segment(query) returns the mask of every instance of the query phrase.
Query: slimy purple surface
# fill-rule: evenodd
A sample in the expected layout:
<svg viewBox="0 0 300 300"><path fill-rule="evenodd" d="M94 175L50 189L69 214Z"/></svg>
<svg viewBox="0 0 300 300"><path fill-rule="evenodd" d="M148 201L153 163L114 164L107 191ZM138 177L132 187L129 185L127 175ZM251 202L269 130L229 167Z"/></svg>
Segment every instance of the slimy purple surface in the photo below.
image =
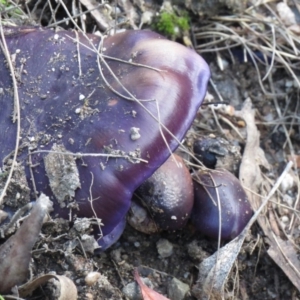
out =
<svg viewBox="0 0 300 300"><path fill-rule="evenodd" d="M202 58L193 51L150 31L127 31L104 39L102 50L105 55L119 59L104 58L106 62L123 86L113 77L106 65L101 61L101 66L105 82L97 64L98 57L92 49L92 44L99 49L100 38L94 35L88 35L88 39L79 33L68 31L59 31L37 28L17 28L5 28L5 37L10 53L13 57L17 77L21 111L21 135L18 160L25 168L28 184L33 191L32 179L28 165L28 151L51 150L55 144L69 152L75 153L114 154L127 156L127 158L113 158L93 156L76 157L76 162L81 186L75 190L74 196L66 197L64 205L75 201L78 205L78 210L73 208L71 216L101 218L104 225L102 229L104 237L102 245L106 249L123 231L124 218L129 208L132 195L135 189L150 176L171 155L163 138L156 119L160 119L165 139L173 152L190 126L205 95L208 80L210 75L208 67ZM14 150L17 130L16 125L12 120L13 106L13 90L11 77L3 53L0 53L0 147L0 163ZM45 167L45 158L49 153L40 152L31 155L33 176L38 193L44 193L54 200L54 216L69 218L70 208L61 207L51 189ZM137 129L137 136L133 136L132 127ZM138 163L136 157L148 161ZM132 100L132 95L141 101ZM139 66L137 64L147 65L151 67ZM64 156L60 157L62 165ZM164 127L173 133L167 132ZM123 87L131 93L126 92Z"/></svg>
<svg viewBox="0 0 300 300"><path fill-rule="evenodd" d="M252 216L252 210L245 192L238 179L232 174L226 170L218 169L217 170L205 171L199 171L193 174L194 184L194 193L195 197L193 210L191 219L197 230L214 239L218 239L219 233L219 215L221 215L221 239L226 240L231 240L240 234Z"/></svg>

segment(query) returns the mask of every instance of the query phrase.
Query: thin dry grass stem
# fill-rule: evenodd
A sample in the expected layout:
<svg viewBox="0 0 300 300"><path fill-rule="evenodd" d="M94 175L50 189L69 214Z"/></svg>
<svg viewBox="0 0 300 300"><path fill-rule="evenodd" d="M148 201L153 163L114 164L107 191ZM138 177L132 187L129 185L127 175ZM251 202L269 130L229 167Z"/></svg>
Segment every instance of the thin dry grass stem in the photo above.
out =
<svg viewBox="0 0 300 300"><path fill-rule="evenodd" d="M57 12L60 7L60 3L57 3L57 4L54 11L54 17L53 15L51 22L50 20L50 24L52 22L56 23L57 22L55 17ZM51 2L50 3L51 5Z"/></svg>
<svg viewBox="0 0 300 300"><path fill-rule="evenodd" d="M78 33L79 32L75 31L76 39L77 55L78 64L79 72L79 76L81 79L82 75L81 60L80 50L79 45L79 38Z"/></svg>
<svg viewBox="0 0 300 300"><path fill-rule="evenodd" d="M285 251L281 246L279 242L278 244L277 236L272 232L273 237L277 245L285 259L295 272L300 278L300 272L289 259L286 255L285 252Z"/></svg>
<svg viewBox="0 0 300 300"><path fill-rule="evenodd" d="M120 80L109 66L107 62L105 60L103 56L103 51L102 53L103 46L104 38L100 41L97 53L99 54L97 57L98 71L99 69L100 74L106 85L111 91L120 97L126 100L130 101L134 101L138 103L144 107L146 109L141 103L142 102L157 101L154 99L138 99L122 84ZM113 77L120 86L128 96L122 94L113 88L106 79L106 78L103 73L103 70L101 66L101 63L103 63Z"/></svg>
<svg viewBox="0 0 300 300"><path fill-rule="evenodd" d="M224 100L216 85L212 79L210 78L209 82L213 88L218 97L221 102L224 102Z"/></svg>
<svg viewBox="0 0 300 300"><path fill-rule="evenodd" d="M183 158L186 165L197 167L199 170L200 168L204 170L204 169L209 170L203 164L195 155L195 153L186 146L181 144L179 147L180 151L181 151L186 154L190 156L190 158L194 159L195 163L194 165L191 161L189 161Z"/></svg>
<svg viewBox="0 0 300 300"><path fill-rule="evenodd" d="M238 129L229 119L224 117L220 115L219 114L219 118L230 127L231 127L234 132L236 132L236 133L240 138L241 140L245 140L245 139L242 135Z"/></svg>
<svg viewBox="0 0 300 300"><path fill-rule="evenodd" d="M300 211L294 208L284 204L280 202L277 202L273 200L270 200L270 202L276 204L276 205L289 210L292 212L296 213L296 216L297 214L300 219ZM257 195L261 197L263 196Z"/></svg>
<svg viewBox="0 0 300 300"><path fill-rule="evenodd" d="M99 237L97 239L98 242L103 236L102 230L101 226L105 226L104 225L98 217L96 212L93 206L93 202L99 198L93 198L92 193L92 187L94 183L94 175L91 171L91 182L89 191L90 195L90 198L87 200L90 202L91 208L95 217L99 231Z"/></svg>
<svg viewBox="0 0 300 300"><path fill-rule="evenodd" d="M283 195L279 188L277 192L279 196L279 197L278 201L271 200L269 201L283 208L285 208L295 213L296 216L299 220L300 216L300 211L296 209L291 206L283 204L280 202L279 202L283 197ZM264 174L262 174L263 178L271 185L273 185L274 182ZM252 192L252 193L258 197L262 198L264 197L256 193ZM245 187L245 189L250 191L251 192L248 188Z"/></svg>
<svg viewBox="0 0 300 300"><path fill-rule="evenodd" d="M276 46L276 39L274 26L271 23L270 25L272 32L273 39L272 40L273 49L272 50L272 54L271 63L265 75L262 80L263 81L267 79L270 74L272 70L274 65Z"/></svg>
<svg viewBox="0 0 300 300"><path fill-rule="evenodd" d="M43 8L42 8L39 20L39 24L40 23L42 22L42 18L45 12L45 11L47 8L49 4L48 2L49 0L46 2L45 1ZM34 11L35 10L31 11L34 12Z"/></svg>
<svg viewBox="0 0 300 300"><path fill-rule="evenodd" d="M52 23L50 22L49 22L50 24L45 27L47 28L56 27L61 24L64 23L68 22L72 19L70 18L76 18L81 17L88 14L89 13L93 11L98 9L104 5L101 4L99 4L93 8L86 10L82 12L76 14L70 17L66 18L65 18L62 20L57 21ZM60 5L60 3L58 3L58 8Z"/></svg>
<svg viewBox="0 0 300 300"><path fill-rule="evenodd" d="M249 252L250 256L252 256L252 255L259 244L261 244L261 238L260 234L257 234L257 238L255 239L255 243L251 248Z"/></svg>
<svg viewBox="0 0 300 300"><path fill-rule="evenodd" d="M31 15L36 13L37 10L39 5L42 1L43 0L37 0L34 5L34 7L30 10L28 6L28 4L33 0L28 0L30 1L25 1L25 6L27 10L28 13L29 11L29 15L31 18Z"/></svg>
<svg viewBox="0 0 300 300"><path fill-rule="evenodd" d="M254 281L256 276L257 270L261 256L263 245L265 248L265 244L263 243L265 243L262 239L260 235L259 246L257 256L257 258L253 274L253 279Z"/></svg>
<svg viewBox="0 0 300 300"><path fill-rule="evenodd" d="M86 14L83 14L83 10L81 2L79 1L78 5L79 11L80 16L79 16L82 28L85 33L86 33L86 24L85 22L86 18Z"/></svg>
<svg viewBox="0 0 300 300"><path fill-rule="evenodd" d="M289 136L292 132L294 124L295 126L296 124L296 120L298 120L299 122L300 118L299 117L294 115L295 116L291 116L292 120L291 119L291 123L285 123L286 125L290 125L289 134ZM299 112L300 105L299 90L297 92L297 98L295 111L297 115L297 112ZM286 112L287 110L287 109L289 105L288 105L292 100L293 99L289 98L289 103L286 104ZM287 139L283 146L284 150L285 149L288 142L288 140ZM285 115L284 119L286 117Z"/></svg>
<svg viewBox="0 0 300 300"><path fill-rule="evenodd" d="M285 229L282 225L280 221L280 219L277 212L275 210L274 213L277 223L278 226L280 227L281 231L287 240L289 240L298 251L300 251L300 246L297 245L293 239L291 235L292 234L288 234Z"/></svg>
<svg viewBox="0 0 300 300"><path fill-rule="evenodd" d="M11 300L9 299L16 300L26 300L26 299L18 297L19 296L8 295L4 295L4 298L2 299L6 299Z"/></svg>
<svg viewBox="0 0 300 300"><path fill-rule="evenodd" d="M196 50L201 53L208 52L226 50L239 46L246 50L252 61L256 69L259 78L260 86L265 95L273 96L264 88L262 82L271 74L271 70L278 67L284 67L287 73L292 77L300 88L300 82L294 70L298 70L300 61L299 54L299 47L300 41L299 37L291 32L282 22L276 13L272 10L268 4L273 1L261 1L246 10L242 16L225 16L215 17L207 21L207 25L200 28L194 28L193 34L196 40L201 41L200 45L196 45ZM261 5L272 14L273 18L261 16L255 9ZM261 77L257 62L268 65L268 68L264 76ZM260 61L252 49L260 51L265 57L265 62ZM267 62L270 57L270 64ZM268 26L270 30L266 30Z"/></svg>
<svg viewBox="0 0 300 300"><path fill-rule="evenodd" d="M53 21L54 22L56 22L56 13L58 9L60 6L60 4L58 3L55 8L54 10L53 8L50 0L48 0L47 3L46 2L43 8L44 9L46 9L48 3L49 8L51 12L51 16L50 23ZM41 15L40 21L41 23L41 19L43 15L43 12Z"/></svg>
<svg viewBox="0 0 300 300"><path fill-rule="evenodd" d="M196 169L207 170L209 169L205 167L202 162L193 163L185 159L184 160L185 164L191 168L191 169L195 170Z"/></svg>
<svg viewBox="0 0 300 300"><path fill-rule="evenodd" d="M39 150L31 152L31 154L46 153L51 153L56 154L69 156L73 156L77 158L88 157L97 157L116 158L122 158L138 162L141 162L148 163L148 161L141 158L132 157L129 155L123 154L119 154L111 153L113 154L105 153L83 153L77 152L79 153L64 152L48 150Z"/></svg>
<svg viewBox="0 0 300 300"><path fill-rule="evenodd" d="M241 18L236 16L215 17L211 19L215 21L220 21L225 23L229 23L230 26L234 23L239 23L243 29L242 33L241 30L237 25L231 27L238 28L236 33L243 34L247 34L247 37L251 38L249 35L248 30L252 31L255 36L263 40L270 40L270 36L272 32L268 32L264 27L268 26L272 26L282 34L285 38L288 43L291 43L294 52L297 53L298 51L294 46L294 39L299 43L298 38L287 29L278 17L273 10L269 9L273 15L277 20L277 22L267 17L267 18L261 15L256 13L252 14L246 14ZM259 32L255 31L254 28L264 28ZM246 30L243 26L247 26ZM284 46L282 45L278 44L278 46ZM215 24L218 25L219 23Z"/></svg>
<svg viewBox="0 0 300 300"><path fill-rule="evenodd" d="M118 265L112 257L111 256L111 260L118 275L120 279L121 283L123 287L123 289L126 285L126 283L123 277L120 272L120 269Z"/></svg>
<svg viewBox="0 0 300 300"><path fill-rule="evenodd" d="M284 170L279 177L269 193L266 197L263 197L263 202L254 214L248 223L245 229L248 228L250 228L256 220L261 212L262 212L266 205L270 200L278 189L287 173L289 172L293 165L293 162L289 162L286 166ZM247 189L246 187L243 188Z"/></svg>
<svg viewBox="0 0 300 300"><path fill-rule="evenodd" d="M76 239L79 243L83 254L86 260L87 258L88 260L87 254L86 256L86 252L81 241L79 237L76 238Z"/></svg>
<svg viewBox="0 0 300 300"><path fill-rule="evenodd" d="M83 34L87 40L89 40L85 32L84 33L81 27L80 29L80 27L75 20L74 21L75 16L72 16L69 11L65 4L62 0L58 0L59 4L63 7L65 11L68 16L69 20L70 20L77 30ZM95 51L96 51L96 49L92 43L91 41L90 43Z"/></svg>
<svg viewBox="0 0 300 300"><path fill-rule="evenodd" d="M217 202L214 199L210 192L207 188L208 187L213 187L217 188L219 186L213 185L207 185L206 183L202 182L198 175L199 174L195 174L195 177L194 175L193 180L197 182L202 185L202 186L205 190L207 194L208 194L211 201L213 202L214 206L217 206Z"/></svg>
<svg viewBox="0 0 300 300"><path fill-rule="evenodd" d="M286 102L285 108L283 113L281 113L281 110L278 104L277 97L274 97L273 99L274 105L276 109L277 114L279 119L284 119L285 114L287 113L289 103L286 103L289 102L286 95ZM272 131L272 133L273 133L277 132L279 127L282 126L286 131L287 133L286 124L288 123L284 122L276 122L276 123ZM273 81L271 76L269 80L270 84L273 84ZM271 86L271 88L273 91L275 90L273 86Z"/></svg>
<svg viewBox="0 0 300 300"><path fill-rule="evenodd" d="M210 106L210 109L212 113L216 124L219 129L220 132L224 135L225 135L225 133L220 123L219 124L219 120L218 118L215 110L213 106Z"/></svg>
<svg viewBox="0 0 300 300"><path fill-rule="evenodd" d="M146 68L155 71L160 72L164 72L164 70L163 70L146 65L132 62L133 61L125 61L125 60L110 56L106 55L101 52L101 54L98 49L97 51L98 55L100 55L105 59L116 61L120 62L124 64L128 64L134 66ZM82 46L91 51L95 51L95 48L91 48L85 45L76 39L70 36L68 36L70 39L74 41L79 43ZM153 100L139 100L142 101L155 101ZM112 73L114 72L110 69ZM115 79L117 80L118 78L116 77ZM123 98L127 96L122 96ZM130 98L129 98L131 100L135 100ZM87 35L86 38L88 38ZM110 74L113 75L115 74Z"/></svg>
<svg viewBox="0 0 300 300"><path fill-rule="evenodd" d="M260 6L264 4L275 2L277 2L277 0L257 0L256 3L254 3L253 5L246 9L246 12L249 12L255 9L255 8ZM253 1L251 2L253 3Z"/></svg>
<svg viewBox="0 0 300 300"><path fill-rule="evenodd" d="M251 58L252 61L255 67L258 77L260 86L263 91L265 95L269 94L265 89L263 84L262 81L260 71L254 55L252 50L249 46L249 42L242 36L241 36L231 28L222 24L217 24L219 28L225 30L223 31L227 31L231 34L229 39L238 40L247 52ZM255 46L257 45L255 44L254 44Z"/></svg>
<svg viewBox="0 0 300 300"><path fill-rule="evenodd" d="M237 295L234 294L239 292L238 291L240 290L239 269L238 262L236 259L234 263L235 268L235 272L233 282L232 292L233 294L232 296L234 297L231 299L237 299Z"/></svg>
<svg viewBox="0 0 300 300"><path fill-rule="evenodd" d="M214 284L216 279L217 273L219 271L218 268L220 257L221 240L222 222L222 211L220 198L219 193L219 189L218 191L217 185L213 177L210 173L209 175L214 185L216 187L215 189L217 201L217 203L216 204L213 198L204 184L202 184L203 188L207 191L206 192L210 197L214 204L215 205L218 207L218 219L219 223L218 234L217 247L216 262L214 266L213 275L210 287L210 291L208 295L209 298L209 300L213 293Z"/></svg>
<svg viewBox="0 0 300 300"><path fill-rule="evenodd" d="M0 13L0 33L1 37L0 46L8 64L12 79L14 95L14 101L13 122L17 121L16 142L11 168L10 168L7 180L0 196L0 205L2 204L12 177L14 169L17 163L17 158L19 146L21 126L21 121L20 106L19 99L17 82L11 58L6 42L3 30L2 23L2 17Z"/></svg>
<svg viewBox="0 0 300 300"><path fill-rule="evenodd" d="M157 113L158 124L161 137L163 138L164 142L167 147L169 152L173 158L173 160L174 160L177 167L179 168L180 166L176 159L175 159L172 151L169 145L169 144L166 139L162 129L162 123L160 117L160 109L158 103L158 101L155 101L156 105Z"/></svg>
<svg viewBox="0 0 300 300"><path fill-rule="evenodd" d="M121 62L125 64L128 64L134 66L146 68L157 72L164 72L166 71L157 68L151 67L151 66L138 63L130 62L132 61L127 61L117 58L105 55L106 54L102 54L103 58L107 59Z"/></svg>
<svg viewBox="0 0 300 300"><path fill-rule="evenodd" d="M33 167L34 167L32 163L31 154L31 152L28 148L28 158L29 168L30 176L32 184L35 197L36 200L38 197L38 192L37 192L35 180L33 172Z"/></svg>

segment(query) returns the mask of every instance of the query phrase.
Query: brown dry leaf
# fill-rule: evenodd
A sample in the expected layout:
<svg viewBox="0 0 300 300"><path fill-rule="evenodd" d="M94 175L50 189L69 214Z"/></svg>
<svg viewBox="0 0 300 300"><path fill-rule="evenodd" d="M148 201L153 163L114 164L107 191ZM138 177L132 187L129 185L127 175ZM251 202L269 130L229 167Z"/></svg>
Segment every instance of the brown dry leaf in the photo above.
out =
<svg viewBox="0 0 300 300"><path fill-rule="evenodd" d="M248 226L240 235L216 252L211 256L202 261L202 262L199 266L199 273L197 282L193 288L193 295L202 300L211 299L224 299L224 286L227 280L228 276L239 253L241 247L243 243L248 230Z"/></svg>
<svg viewBox="0 0 300 300"><path fill-rule="evenodd" d="M264 189L269 195L266 200L268 200L275 191L275 186L271 190L271 186L262 179L261 172L259 165L262 165L268 168L268 164L265 158L262 150L259 146L259 133L255 125L254 111L250 99L247 99L243 108L238 114L247 122L247 141L240 169L239 177L244 187L246 187L246 193L254 211L261 211L266 201L261 206L261 200L258 194ZM293 245L289 240L285 241L275 234L271 227L268 214L259 214L257 220L266 237L266 241L269 245L268 253L279 267L281 268L295 286L300 292L300 263L297 257L297 253ZM283 173L281 179L276 182L277 188L283 179ZM289 164L285 171L285 174L288 170Z"/></svg>
<svg viewBox="0 0 300 300"><path fill-rule="evenodd" d="M78 296L77 293L77 289L75 285L72 280L65 276L49 274L45 274L40 276L29 282L19 287L19 289L18 289L20 297L25 297L30 294L41 285L45 284L48 280L53 279L57 281L60 292L59 297L56 299L61 300L76 300Z"/></svg>
<svg viewBox="0 0 300 300"><path fill-rule="evenodd" d="M155 291L150 288L142 281L137 269L138 268L135 268L134 273L134 277L137 282L139 285L140 286L143 297L144 300L169 300L171 299L167 298Z"/></svg>
<svg viewBox="0 0 300 300"><path fill-rule="evenodd" d="M31 251L39 235L43 222L45 216L52 208L53 203L50 201L48 197L42 194L37 200L30 214L15 234L10 237L7 241L0 246L0 293L10 293L11 288L24 282L29 274L29 266L31 258Z"/></svg>

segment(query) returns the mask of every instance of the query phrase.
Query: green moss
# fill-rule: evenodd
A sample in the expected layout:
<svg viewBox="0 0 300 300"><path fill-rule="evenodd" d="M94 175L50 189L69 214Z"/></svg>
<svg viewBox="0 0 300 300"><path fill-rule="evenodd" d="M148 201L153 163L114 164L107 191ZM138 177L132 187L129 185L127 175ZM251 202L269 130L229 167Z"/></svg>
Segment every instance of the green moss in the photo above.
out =
<svg viewBox="0 0 300 300"><path fill-rule="evenodd" d="M4 10L8 15L10 17L19 17L23 15L21 10L15 5L11 5L11 3L7 0L0 0L0 10Z"/></svg>
<svg viewBox="0 0 300 300"><path fill-rule="evenodd" d="M0 0L0 4L7 6L8 4L6 0ZM1 297L0 299L1 300Z"/></svg>
<svg viewBox="0 0 300 300"><path fill-rule="evenodd" d="M184 32L188 30L189 30L189 19L187 15L185 14L182 16L178 16L174 13L162 12L154 23L154 29L164 35L173 39L179 36Z"/></svg>
<svg viewBox="0 0 300 300"><path fill-rule="evenodd" d="M184 17L179 17L177 20L178 25L179 27L182 31L186 31L190 29L189 23L189 19L188 16L182 16Z"/></svg>

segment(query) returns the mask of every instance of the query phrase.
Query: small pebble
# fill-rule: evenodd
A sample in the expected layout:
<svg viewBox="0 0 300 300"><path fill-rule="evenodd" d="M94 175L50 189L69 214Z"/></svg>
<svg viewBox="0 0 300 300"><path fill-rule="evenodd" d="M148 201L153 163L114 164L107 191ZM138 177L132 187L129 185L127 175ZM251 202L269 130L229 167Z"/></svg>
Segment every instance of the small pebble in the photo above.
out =
<svg viewBox="0 0 300 300"><path fill-rule="evenodd" d="M90 272L90 274L89 272L85 278L85 281L86 285L91 286L95 284L99 279L101 275L99 272Z"/></svg>
<svg viewBox="0 0 300 300"><path fill-rule="evenodd" d="M173 253L173 245L168 240L164 239L161 239L157 242L156 247L157 245L157 250L159 254L162 258L166 258L172 255Z"/></svg>
<svg viewBox="0 0 300 300"><path fill-rule="evenodd" d="M4 212L6 211L0 210L0 224L8 217L8 213Z"/></svg>
<svg viewBox="0 0 300 300"><path fill-rule="evenodd" d="M82 245L85 251L86 252L92 254L95 252L93 251L99 248L99 246L97 242L94 237L94 236L89 235L86 234L82 235L81 240Z"/></svg>
<svg viewBox="0 0 300 300"><path fill-rule="evenodd" d="M168 297L173 300L182 300L186 297L185 296L190 289L189 285L186 284L175 278L173 278L169 284L168 287Z"/></svg>
<svg viewBox="0 0 300 300"><path fill-rule="evenodd" d="M131 300L141 300L143 299L139 285L135 282L132 282L128 284L122 289L122 291L127 298ZM150 288L153 289L154 287L151 281L147 278L141 278L144 283Z"/></svg>
<svg viewBox="0 0 300 300"><path fill-rule="evenodd" d="M90 293L86 293L85 296L85 300L93 300L94 298L92 294Z"/></svg>
<svg viewBox="0 0 300 300"><path fill-rule="evenodd" d="M136 141L134 140L138 140L141 136L140 132L139 134L140 128L135 127L131 127L130 130L130 136L131 140Z"/></svg>
<svg viewBox="0 0 300 300"><path fill-rule="evenodd" d="M281 217L281 221L284 223L288 223L289 221L289 220L288 216L285 215Z"/></svg>
<svg viewBox="0 0 300 300"><path fill-rule="evenodd" d="M281 190L284 194L285 193L289 190L293 188L294 184L295 184L293 176L291 174L287 173L282 182L280 188L281 186Z"/></svg>

